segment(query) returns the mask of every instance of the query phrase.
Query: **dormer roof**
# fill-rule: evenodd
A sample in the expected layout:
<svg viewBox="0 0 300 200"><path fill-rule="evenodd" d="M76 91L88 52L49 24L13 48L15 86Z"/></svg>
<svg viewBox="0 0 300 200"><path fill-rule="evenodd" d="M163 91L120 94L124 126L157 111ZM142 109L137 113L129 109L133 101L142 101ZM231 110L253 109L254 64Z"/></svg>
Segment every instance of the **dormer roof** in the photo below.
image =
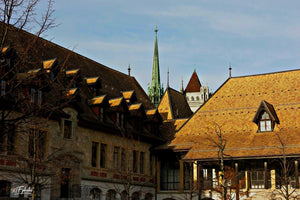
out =
<svg viewBox="0 0 300 200"><path fill-rule="evenodd" d="M107 97L107 95L101 95L103 96L99 96L95 97L88 101L88 104L93 106L98 105L103 105L103 104L108 102Z"/></svg>
<svg viewBox="0 0 300 200"><path fill-rule="evenodd" d="M195 70L192 75L187 86L185 90L185 92L199 92L201 87L201 85L200 81L196 72L196 70Z"/></svg>
<svg viewBox="0 0 300 200"><path fill-rule="evenodd" d="M262 111L266 111L269 115L272 121L273 121L279 124L279 120L274 108L272 104L269 103L264 100L262 100L255 115L253 119L253 122L258 123L259 119L259 117Z"/></svg>
<svg viewBox="0 0 300 200"><path fill-rule="evenodd" d="M128 104L133 104L136 100L137 102L137 99L135 91L131 90L133 91L127 91L121 92L124 98Z"/></svg>
<svg viewBox="0 0 300 200"><path fill-rule="evenodd" d="M71 77L77 75L80 71L80 69L74 69L70 70L66 70L65 73L66 77Z"/></svg>
<svg viewBox="0 0 300 200"><path fill-rule="evenodd" d="M73 96L77 93L78 89L79 88L73 88L68 90L67 89L66 94L68 97Z"/></svg>
<svg viewBox="0 0 300 200"><path fill-rule="evenodd" d="M53 59L47 60L42 62L43 66L43 69L49 70L52 69L57 62L57 59L55 58Z"/></svg>

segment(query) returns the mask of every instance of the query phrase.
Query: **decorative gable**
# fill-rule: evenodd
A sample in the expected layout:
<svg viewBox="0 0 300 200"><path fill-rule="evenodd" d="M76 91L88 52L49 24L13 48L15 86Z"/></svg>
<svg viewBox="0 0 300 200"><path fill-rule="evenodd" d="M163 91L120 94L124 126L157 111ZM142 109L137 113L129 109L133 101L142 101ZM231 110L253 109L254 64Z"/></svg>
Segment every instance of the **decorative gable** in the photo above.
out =
<svg viewBox="0 0 300 200"><path fill-rule="evenodd" d="M279 120L274 108L272 104L269 103L264 100L262 100L260 105L253 119L253 123L254 121L258 126L258 132L260 132L273 131L275 124L275 123L279 124Z"/></svg>

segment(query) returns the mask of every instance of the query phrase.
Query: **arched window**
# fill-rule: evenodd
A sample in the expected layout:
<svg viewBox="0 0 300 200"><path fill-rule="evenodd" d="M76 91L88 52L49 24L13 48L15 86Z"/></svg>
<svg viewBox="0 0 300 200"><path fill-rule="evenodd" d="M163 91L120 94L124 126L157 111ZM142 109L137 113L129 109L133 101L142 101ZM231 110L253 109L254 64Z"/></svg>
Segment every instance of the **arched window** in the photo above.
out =
<svg viewBox="0 0 300 200"><path fill-rule="evenodd" d="M106 195L106 200L116 200L116 191L111 189L110 191L109 189Z"/></svg>
<svg viewBox="0 0 300 200"><path fill-rule="evenodd" d="M132 194L132 198L130 199L135 200L140 200L140 193L139 192L135 192Z"/></svg>
<svg viewBox="0 0 300 200"><path fill-rule="evenodd" d="M128 193L124 190L123 192L122 190L121 196L121 200L128 200Z"/></svg>
<svg viewBox="0 0 300 200"><path fill-rule="evenodd" d="M101 190L98 188L93 188L90 192L90 196L89 194L90 199L94 199L99 200L101 199Z"/></svg>
<svg viewBox="0 0 300 200"><path fill-rule="evenodd" d="M192 95L191 100L192 101L194 101L194 97Z"/></svg>
<svg viewBox="0 0 300 200"><path fill-rule="evenodd" d="M263 132L268 131L272 131L272 124L269 114L265 111L263 111L260 115L259 119L260 123L259 121L260 131Z"/></svg>
<svg viewBox="0 0 300 200"><path fill-rule="evenodd" d="M198 97L197 95L196 100L199 101L199 96Z"/></svg>
<svg viewBox="0 0 300 200"><path fill-rule="evenodd" d="M151 193L147 193L145 196L145 200L152 200L153 199L153 195Z"/></svg>
<svg viewBox="0 0 300 200"><path fill-rule="evenodd" d="M11 183L7 181L3 180L0 180L0 197L9 197L10 195Z"/></svg>

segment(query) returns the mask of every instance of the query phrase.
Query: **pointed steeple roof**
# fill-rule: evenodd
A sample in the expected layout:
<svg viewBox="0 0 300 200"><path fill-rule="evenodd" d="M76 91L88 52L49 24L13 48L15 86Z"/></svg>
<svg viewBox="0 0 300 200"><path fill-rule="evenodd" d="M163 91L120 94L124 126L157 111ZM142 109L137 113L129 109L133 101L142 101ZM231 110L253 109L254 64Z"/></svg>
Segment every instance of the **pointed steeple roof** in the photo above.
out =
<svg viewBox="0 0 300 200"><path fill-rule="evenodd" d="M163 91L162 87L160 83L160 75L159 64L158 47L157 38L157 34L158 30L156 25L155 28L155 43L154 47L153 64L152 73L151 86L152 87L148 88L148 94L151 100L154 104L156 106L158 106L159 103L163 93Z"/></svg>
<svg viewBox="0 0 300 200"><path fill-rule="evenodd" d="M199 92L201 87L201 84L196 72L196 70L194 70L194 71L185 90L185 92Z"/></svg>

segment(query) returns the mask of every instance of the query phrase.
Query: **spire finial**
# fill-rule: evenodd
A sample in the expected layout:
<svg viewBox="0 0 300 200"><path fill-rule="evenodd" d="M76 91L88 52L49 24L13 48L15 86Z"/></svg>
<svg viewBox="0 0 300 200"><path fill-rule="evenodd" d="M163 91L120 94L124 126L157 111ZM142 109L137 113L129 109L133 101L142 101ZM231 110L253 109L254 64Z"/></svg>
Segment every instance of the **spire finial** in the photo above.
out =
<svg viewBox="0 0 300 200"><path fill-rule="evenodd" d="M169 86L169 69L168 67L167 76L167 89Z"/></svg>
<svg viewBox="0 0 300 200"><path fill-rule="evenodd" d="M157 34L158 31L157 26L156 24L155 26L155 30L153 31Z"/></svg>
<svg viewBox="0 0 300 200"><path fill-rule="evenodd" d="M231 68L231 63L230 61L229 72L229 78L233 77L231 75L232 66Z"/></svg>
<svg viewBox="0 0 300 200"><path fill-rule="evenodd" d="M184 89L183 88L183 79L182 77L181 84L180 92L183 93Z"/></svg>
<svg viewBox="0 0 300 200"><path fill-rule="evenodd" d="M128 74L130 77L131 73L130 75L131 70L130 65L129 63L128 70Z"/></svg>

